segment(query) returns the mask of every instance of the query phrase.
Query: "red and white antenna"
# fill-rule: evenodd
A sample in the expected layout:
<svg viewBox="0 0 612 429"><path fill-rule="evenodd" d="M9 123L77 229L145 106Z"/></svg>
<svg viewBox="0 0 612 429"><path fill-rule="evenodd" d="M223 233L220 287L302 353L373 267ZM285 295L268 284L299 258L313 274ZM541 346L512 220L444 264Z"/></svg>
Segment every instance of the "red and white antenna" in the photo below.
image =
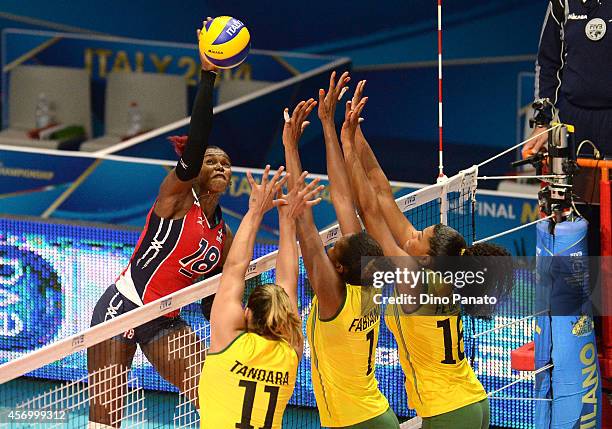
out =
<svg viewBox="0 0 612 429"><path fill-rule="evenodd" d="M438 77L438 111L439 141L439 173L438 178L442 179L446 177L443 170L444 167L443 162L443 103L442 80L442 0L438 0Z"/></svg>

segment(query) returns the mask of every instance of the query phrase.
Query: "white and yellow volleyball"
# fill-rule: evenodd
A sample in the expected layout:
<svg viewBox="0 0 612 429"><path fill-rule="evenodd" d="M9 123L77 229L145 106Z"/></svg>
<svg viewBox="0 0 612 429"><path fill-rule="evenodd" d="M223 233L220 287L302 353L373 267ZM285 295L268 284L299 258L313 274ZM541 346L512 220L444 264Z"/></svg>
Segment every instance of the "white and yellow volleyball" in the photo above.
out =
<svg viewBox="0 0 612 429"><path fill-rule="evenodd" d="M242 63L248 55L250 48L250 34L244 23L237 19L227 16L221 16L207 22L201 32L199 40L199 49L202 55L210 62L216 66L223 69L227 69L235 67Z"/></svg>

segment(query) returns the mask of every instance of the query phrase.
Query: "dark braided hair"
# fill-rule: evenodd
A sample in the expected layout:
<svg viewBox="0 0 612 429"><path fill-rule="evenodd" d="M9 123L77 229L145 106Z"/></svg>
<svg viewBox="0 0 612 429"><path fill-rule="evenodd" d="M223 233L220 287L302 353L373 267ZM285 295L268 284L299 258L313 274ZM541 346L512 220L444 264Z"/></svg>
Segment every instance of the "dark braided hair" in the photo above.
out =
<svg viewBox="0 0 612 429"><path fill-rule="evenodd" d="M508 251L504 247L489 243L479 243L468 246L463 236L456 230L446 225L438 224L434 226L434 232L430 240L430 248L429 255L434 257L433 269L443 271L486 272L485 281L481 288L468 287L461 290L461 295L466 297L487 295L496 298L499 303L511 293L513 286L513 264ZM496 305L480 305L466 304L461 307L466 313L472 316L486 319L491 318L495 311Z"/></svg>

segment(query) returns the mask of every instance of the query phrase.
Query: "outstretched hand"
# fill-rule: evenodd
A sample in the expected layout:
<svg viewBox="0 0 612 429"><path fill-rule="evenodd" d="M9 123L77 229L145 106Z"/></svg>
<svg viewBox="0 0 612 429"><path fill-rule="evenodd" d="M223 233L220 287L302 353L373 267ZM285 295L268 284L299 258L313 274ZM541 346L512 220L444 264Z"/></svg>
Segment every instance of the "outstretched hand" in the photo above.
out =
<svg viewBox="0 0 612 429"><path fill-rule="evenodd" d="M196 29L197 38L199 55L200 57L202 70L207 71L212 71L217 72L218 68L207 60L206 58L199 49L199 45L200 37L206 33L206 25L208 22L213 20L211 17L207 17L202 23L202 29Z"/></svg>
<svg viewBox="0 0 612 429"><path fill-rule="evenodd" d="M365 88L366 80L360 80L357 85L351 101L351 104L354 106L358 105L361 100L362 101L364 88Z"/></svg>
<svg viewBox="0 0 612 429"><path fill-rule="evenodd" d="M337 103L348 89L346 85L350 80L349 71L345 71L336 82L336 72L332 71L330 78L329 86L327 92L323 89L319 89L319 99L318 116L322 122L333 123Z"/></svg>
<svg viewBox="0 0 612 429"><path fill-rule="evenodd" d="M297 186L294 186L288 194L283 194L280 190L276 198L287 203L278 206L279 213L281 218L292 219L296 219L302 215L307 207L315 206L321 202L321 197L315 198L317 194L321 192L324 188L323 184L318 186L320 179L316 178L305 187L304 182L309 172L304 171L297 182Z"/></svg>
<svg viewBox="0 0 612 429"><path fill-rule="evenodd" d="M259 215L263 215L273 207L288 204L284 199L274 199L274 198L287 180L289 175L288 174L281 178L281 175L284 170L284 166L281 166L274 175L270 181L269 179L270 165L267 165L262 176L261 183L259 184L255 181L251 173L247 171L247 179L251 187L251 191L249 201L249 211L253 211Z"/></svg>
<svg viewBox="0 0 612 429"><path fill-rule="evenodd" d="M285 122L282 135L283 145L288 146L296 146L304 130L311 122L305 120L317 104L318 103L312 98L306 101L301 101L295 108L291 117L289 114L289 109L285 108L283 113Z"/></svg>
<svg viewBox="0 0 612 429"><path fill-rule="evenodd" d="M369 97L365 97L354 107L351 100L346 103L345 120L342 127L341 134L341 139L343 146L347 144L352 144L355 139L355 134L361 118L360 117L361 113Z"/></svg>

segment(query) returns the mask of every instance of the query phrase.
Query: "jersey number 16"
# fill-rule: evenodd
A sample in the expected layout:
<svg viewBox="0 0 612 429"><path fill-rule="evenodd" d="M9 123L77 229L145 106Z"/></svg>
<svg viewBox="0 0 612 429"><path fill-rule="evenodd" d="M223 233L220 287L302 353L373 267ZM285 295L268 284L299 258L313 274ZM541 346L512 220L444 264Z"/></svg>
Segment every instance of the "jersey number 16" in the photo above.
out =
<svg viewBox="0 0 612 429"><path fill-rule="evenodd" d="M443 329L443 337L445 353L445 359L440 362L444 364L456 364L457 362L454 358L453 347L453 342L451 328L451 319L448 318L437 322L437 327ZM466 357L463 350L463 329L460 317L455 317L456 321L457 342L456 347L458 360L461 361Z"/></svg>

